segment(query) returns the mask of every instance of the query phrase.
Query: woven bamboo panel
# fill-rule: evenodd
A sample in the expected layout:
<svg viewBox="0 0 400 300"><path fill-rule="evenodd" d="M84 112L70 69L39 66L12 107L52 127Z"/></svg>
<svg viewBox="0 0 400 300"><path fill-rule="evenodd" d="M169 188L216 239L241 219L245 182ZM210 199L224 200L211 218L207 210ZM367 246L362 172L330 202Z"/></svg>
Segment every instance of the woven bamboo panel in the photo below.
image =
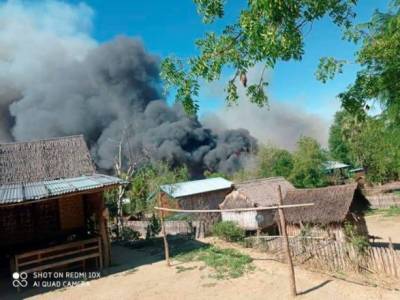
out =
<svg viewBox="0 0 400 300"><path fill-rule="evenodd" d="M84 227L84 208L82 196L78 195L78 196L59 198L59 211L61 230L68 230L80 228Z"/></svg>

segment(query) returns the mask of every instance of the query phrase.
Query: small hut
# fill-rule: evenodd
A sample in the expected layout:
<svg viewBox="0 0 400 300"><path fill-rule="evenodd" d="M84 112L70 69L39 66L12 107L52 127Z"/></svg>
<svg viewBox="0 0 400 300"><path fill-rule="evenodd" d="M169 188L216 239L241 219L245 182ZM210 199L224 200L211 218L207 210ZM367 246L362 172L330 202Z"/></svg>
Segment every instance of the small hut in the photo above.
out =
<svg viewBox="0 0 400 300"><path fill-rule="evenodd" d="M279 199L278 186L281 186L283 197L286 195L287 191L295 189L293 185L282 177L275 177L271 178L266 178L247 181L240 183L234 185L234 190L226 196L224 202L219 205L221 209L245 208L274 206L278 204ZM246 230L252 231L266 228L274 223L274 211L271 210L267 211L254 211L232 212L222 212L222 220L227 221L233 221L239 224L239 226Z"/></svg>
<svg viewBox="0 0 400 300"><path fill-rule="evenodd" d="M174 184L161 185L161 199L164 206L171 206L171 199L174 206L183 209L193 210L194 209L200 209L204 210L209 209L218 209L220 204L224 201L225 196L232 190L232 182L220 177L214 178L183 182ZM210 231L212 225L220 220L220 213L201 213L192 215L195 220L199 221L199 225L203 228L197 228L197 236L201 237Z"/></svg>
<svg viewBox="0 0 400 300"><path fill-rule="evenodd" d="M291 208L285 210L288 234L292 236L299 235L302 231L309 231L308 234L324 237L329 237L343 241L345 238L344 226L346 222L352 224L358 233L367 236L368 232L364 216L364 211L369 208L369 202L363 195L357 184L346 184L348 185L332 186L323 188L303 189L299 189L288 191L283 201L284 204L293 204L314 203L314 206Z"/></svg>
<svg viewBox="0 0 400 300"><path fill-rule="evenodd" d="M85 265L87 261L94 261L99 267L108 265L110 261L110 248L107 227L107 211L104 204L103 193L106 189L114 188L122 183L120 179L96 173L86 144L82 136L73 136L69 137L19 143L0 144L0 269L7 269L11 264L11 271L32 272L46 270L53 268L63 268L70 265Z"/></svg>

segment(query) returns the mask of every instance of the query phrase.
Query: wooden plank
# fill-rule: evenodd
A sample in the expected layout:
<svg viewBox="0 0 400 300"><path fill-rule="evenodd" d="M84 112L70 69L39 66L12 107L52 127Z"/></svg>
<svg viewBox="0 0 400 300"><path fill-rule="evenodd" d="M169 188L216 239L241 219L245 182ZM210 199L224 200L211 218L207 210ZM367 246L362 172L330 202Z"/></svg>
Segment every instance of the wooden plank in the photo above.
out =
<svg viewBox="0 0 400 300"><path fill-rule="evenodd" d="M98 246L94 246L92 247L84 248L72 251L65 252L55 255L44 257L39 257L39 258L34 260L30 260L26 262L19 263L20 266L24 266L36 263L44 262L50 260L54 259L71 255L81 253L89 252L93 250L99 250L99 248Z"/></svg>
<svg viewBox="0 0 400 300"><path fill-rule="evenodd" d="M73 247L77 247L83 244L95 243L96 242L97 244L98 237L89 239L73 242L67 243L60 245L42 249L21 253L23 254L16 254L15 257L19 259L39 254L41 254L53 251L62 250L66 248Z"/></svg>
<svg viewBox="0 0 400 300"><path fill-rule="evenodd" d="M100 257L99 256L99 253L95 253L93 254L87 255L70 259L57 262L32 268L23 270L19 269L19 270L24 272L29 273L36 271L40 271L53 268L59 266L65 265L71 263L76 262L87 259Z"/></svg>

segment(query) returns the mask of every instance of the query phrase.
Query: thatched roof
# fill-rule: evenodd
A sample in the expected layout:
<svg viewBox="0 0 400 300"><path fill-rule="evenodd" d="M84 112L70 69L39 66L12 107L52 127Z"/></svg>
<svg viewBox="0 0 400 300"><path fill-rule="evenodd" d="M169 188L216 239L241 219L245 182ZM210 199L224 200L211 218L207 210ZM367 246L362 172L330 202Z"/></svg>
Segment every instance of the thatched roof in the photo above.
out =
<svg viewBox="0 0 400 300"><path fill-rule="evenodd" d="M362 195L361 191L357 188L357 184L348 184L346 185L332 186L323 188L305 189L298 189L288 191L283 201L284 204L291 204L314 203L314 206L304 207L285 209L285 216L288 223L300 224L300 222L307 223L319 224L340 223L344 221L349 212L360 213L369 207L369 201Z"/></svg>
<svg viewBox="0 0 400 300"><path fill-rule="evenodd" d="M27 142L0 144L0 185L16 183L26 183L63 178L67 178L78 177L84 175L92 175L95 171L87 146L82 135Z"/></svg>
<svg viewBox="0 0 400 300"><path fill-rule="evenodd" d="M275 177L271 178L266 178L247 181L233 185L236 189L226 196L224 202L220 204L220 208L222 209L243 208L261 206L272 206L278 204L278 186L281 186L283 198L285 196L287 191L295 189L293 185L282 177Z"/></svg>

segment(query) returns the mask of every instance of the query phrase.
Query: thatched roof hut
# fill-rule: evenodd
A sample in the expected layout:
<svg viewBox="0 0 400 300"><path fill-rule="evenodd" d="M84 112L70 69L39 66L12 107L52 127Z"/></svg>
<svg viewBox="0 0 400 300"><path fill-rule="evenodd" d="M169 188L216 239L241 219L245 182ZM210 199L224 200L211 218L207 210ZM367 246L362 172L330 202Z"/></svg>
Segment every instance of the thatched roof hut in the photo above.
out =
<svg viewBox="0 0 400 300"><path fill-rule="evenodd" d="M264 207L277 205L279 199L278 186L281 186L283 198L288 191L295 189L293 185L282 177L274 177L272 178L264 178L242 182L234 185L234 190L226 196L224 201L218 206L222 209L246 208L255 207ZM228 221L233 221L237 223L243 228L247 230L255 230L269 226L273 223L274 211L247 211L245 212L222 212L222 219Z"/></svg>
<svg viewBox="0 0 400 300"><path fill-rule="evenodd" d="M287 191L295 189L293 185L283 177L274 177L270 178L265 178L246 181L234 185L235 189L229 194L225 198L224 202L220 206L221 209L244 208L264 206L270 206L277 205L279 197L278 190L278 186L281 186L283 197L286 195Z"/></svg>
<svg viewBox="0 0 400 300"><path fill-rule="evenodd" d="M33 182L63 178L69 178L78 177L84 175L92 175L95 171L88 149L82 135L66 137L27 142L0 144L0 185L15 183Z"/></svg>
<svg viewBox="0 0 400 300"><path fill-rule="evenodd" d="M308 223L319 224L340 223L344 221L349 213L362 214L369 206L368 200L362 195L361 191L357 188L357 184L346 184L348 185L331 186L323 188L303 189L289 190L283 200L283 204L293 204L314 203L314 206L290 208L285 210L285 215L288 223Z"/></svg>
<svg viewBox="0 0 400 300"><path fill-rule="evenodd" d="M321 188L289 190L283 200L283 204L295 204L314 203L313 206L291 208L285 210L285 215L288 226L289 235L295 235L299 234L301 228L306 224L322 228L317 234L321 235L323 231L339 240L343 240L344 236L343 227L346 221L352 223L359 233L367 235L368 233L364 217L364 211L369 208L369 203L362 193L357 184L348 184L346 185L332 186Z"/></svg>
<svg viewBox="0 0 400 300"><path fill-rule="evenodd" d="M45 270L50 266L60 266L90 258L96 258L101 263L108 264L110 259L109 244L107 225L107 212L105 208L103 196L104 190L118 186L124 183L118 178L97 173L91 159L90 154L82 135L29 142L0 144L0 266L4 264L3 257L10 257L13 265L18 271L18 255L29 256L35 261L29 264L29 271L38 270ZM54 246L65 251L64 255L59 254L50 265L48 261L53 258L49 254L54 252ZM37 258L37 253L47 253L50 257L42 260ZM83 250L78 254L75 247L79 247ZM71 256L67 255L72 250Z"/></svg>

